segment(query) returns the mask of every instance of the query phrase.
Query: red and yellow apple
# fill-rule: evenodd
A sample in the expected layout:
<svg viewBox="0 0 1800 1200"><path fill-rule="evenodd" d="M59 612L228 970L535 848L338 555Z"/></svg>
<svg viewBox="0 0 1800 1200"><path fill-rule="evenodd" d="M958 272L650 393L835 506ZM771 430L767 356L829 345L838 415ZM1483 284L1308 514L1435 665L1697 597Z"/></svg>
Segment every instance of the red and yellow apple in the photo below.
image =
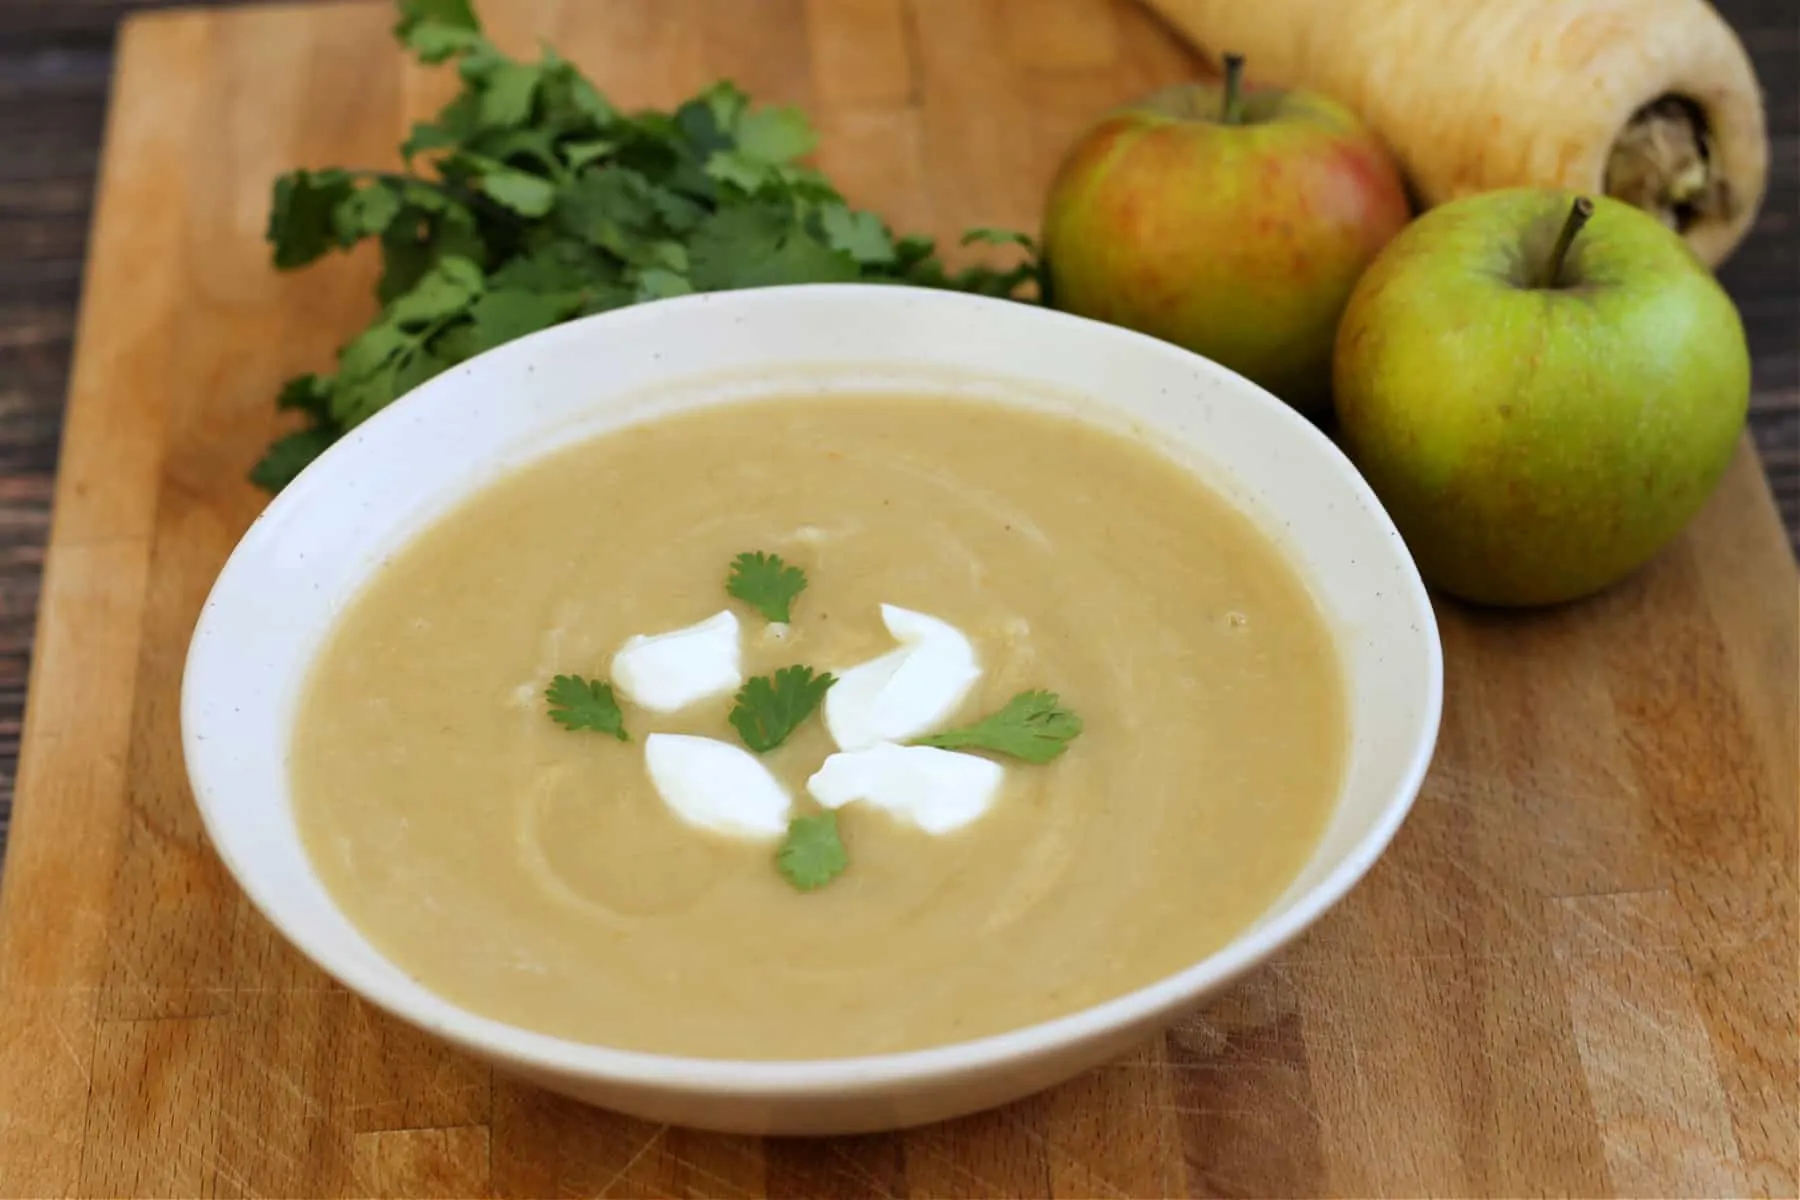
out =
<svg viewBox="0 0 1800 1200"><path fill-rule="evenodd" d="M1328 407L1335 328L1363 268L1408 221L1411 209L1398 170L1384 147L1346 108L1316 93L1239 87L1242 60L1231 56L1223 83L1174 86L1108 115L1073 143L1050 188L1042 239L1052 304L1064 310L1138 330L1191 349L1254 380L1305 413L1318 415Z"/></svg>

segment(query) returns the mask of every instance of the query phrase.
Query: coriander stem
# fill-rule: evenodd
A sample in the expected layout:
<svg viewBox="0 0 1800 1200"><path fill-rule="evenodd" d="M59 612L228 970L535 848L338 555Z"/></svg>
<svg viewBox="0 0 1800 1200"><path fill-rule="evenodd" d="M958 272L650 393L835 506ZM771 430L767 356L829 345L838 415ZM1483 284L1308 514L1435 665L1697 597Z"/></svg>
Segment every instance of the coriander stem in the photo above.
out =
<svg viewBox="0 0 1800 1200"><path fill-rule="evenodd" d="M1224 72L1224 91L1221 123L1228 125L1236 125L1242 123L1243 111L1242 80L1245 58L1241 53L1226 53L1223 58Z"/></svg>
<svg viewBox="0 0 1800 1200"><path fill-rule="evenodd" d="M1568 254L1576 237L1594 213L1594 203L1588 196L1579 196L1574 201L1547 260L1547 268L1541 279L1541 286L1545 288L1556 288Z"/></svg>

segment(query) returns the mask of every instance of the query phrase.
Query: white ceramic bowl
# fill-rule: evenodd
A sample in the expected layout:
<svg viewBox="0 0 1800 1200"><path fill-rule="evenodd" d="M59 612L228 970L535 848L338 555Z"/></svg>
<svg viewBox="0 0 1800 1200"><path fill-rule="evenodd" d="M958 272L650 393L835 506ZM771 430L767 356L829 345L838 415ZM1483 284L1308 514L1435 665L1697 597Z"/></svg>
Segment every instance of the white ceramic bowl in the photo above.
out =
<svg viewBox="0 0 1800 1200"><path fill-rule="evenodd" d="M1358 474L1325 436L1261 389L1216 364L1145 336L1031 306L926 290L835 284L685 297L601 315L520 339L439 376L356 430L288 487L249 530L217 580L190 645L182 699L183 746L196 799L215 848L256 907L305 955L369 1002L515 1074L584 1100L658 1121L755 1133L849 1133L932 1121L1020 1098L1124 1052L1295 937L1354 885L1386 846L1411 805L1434 747L1441 705L1441 651L1427 594L1396 530ZM626 1052L549 1037L473 1014L431 993L377 953L339 910L308 863L291 813L286 757L298 690L329 628L372 571L427 524L499 475L573 441L678 409L813 389L846 396L866 390L927 389L1074 413L1103 426L1135 430L1232 499L1287 550L1334 625L1351 692L1352 756L1333 818L1311 861L1275 905L1226 947L1170 978L1067 1017L975 1041L916 1052L854 1059L778 1062L700 1060Z"/></svg>

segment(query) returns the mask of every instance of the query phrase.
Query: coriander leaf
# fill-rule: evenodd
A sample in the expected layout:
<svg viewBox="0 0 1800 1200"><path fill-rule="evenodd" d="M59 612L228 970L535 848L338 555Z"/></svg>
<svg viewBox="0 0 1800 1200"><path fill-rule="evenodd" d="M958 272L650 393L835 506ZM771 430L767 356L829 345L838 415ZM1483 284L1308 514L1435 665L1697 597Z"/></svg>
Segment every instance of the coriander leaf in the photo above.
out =
<svg viewBox="0 0 1800 1200"><path fill-rule="evenodd" d="M454 133L438 125L424 122L416 122L401 147L402 157L408 160L426 151L458 145L461 139Z"/></svg>
<svg viewBox="0 0 1800 1200"><path fill-rule="evenodd" d="M419 348L404 356L397 362L391 377L391 393L388 403L398 399L460 361L465 355L454 357L443 352L441 344L445 339L434 339L431 345Z"/></svg>
<svg viewBox="0 0 1800 1200"><path fill-rule="evenodd" d="M850 254L858 263L889 263L895 261L895 248L888 230L874 213L854 211L840 203L824 206L818 214L826 242L831 248Z"/></svg>
<svg viewBox="0 0 1800 1200"><path fill-rule="evenodd" d="M399 396L398 381L400 370L406 366L413 353L411 346L402 339L387 357L354 375L341 370L332 390L329 414L332 420L345 430L355 427L391 403Z"/></svg>
<svg viewBox="0 0 1800 1200"><path fill-rule="evenodd" d="M476 300L471 310L474 332L474 350L478 353L560 322L579 306L581 299L580 291L556 293L515 290L489 290Z"/></svg>
<svg viewBox="0 0 1800 1200"><path fill-rule="evenodd" d="M468 150L499 165L529 170L535 169L554 178L560 176L562 164L549 131L541 128L516 128L480 133L468 142Z"/></svg>
<svg viewBox="0 0 1800 1200"><path fill-rule="evenodd" d="M627 264L643 269L661 269L685 276L689 266L686 247L678 241L666 238L646 238L628 242L621 247L622 257Z"/></svg>
<svg viewBox="0 0 1800 1200"><path fill-rule="evenodd" d="M771 165L759 159L736 151L720 150L709 156L704 169L709 176L721 182L733 185L748 195L754 195L768 182L776 178Z"/></svg>
<svg viewBox="0 0 1800 1200"><path fill-rule="evenodd" d="M399 0L401 17L394 29L395 35L425 63L433 64L485 44L478 21L468 0Z"/></svg>
<svg viewBox="0 0 1800 1200"><path fill-rule="evenodd" d="M747 94L732 81L727 79L716 82L701 93L697 100L711 116L718 131L723 132L733 130L742 116L748 109L750 100ZM684 105L683 111L690 106Z"/></svg>
<svg viewBox="0 0 1800 1200"><path fill-rule="evenodd" d="M715 151L729 147L739 120L748 105L748 97L729 80L722 80L678 107L672 115L672 131L685 141L695 156L703 160ZM648 124L640 117L638 124L642 128Z"/></svg>
<svg viewBox="0 0 1800 1200"><path fill-rule="evenodd" d="M680 119L701 102L697 99L691 99L674 112L643 110L617 118L614 128L607 131L620 137L649 170L649 160L653 158L665 167L673 159L693 153ZM699 119L710 128L711 117L702 112Z"/></svg>
<svg viewBox="0 0 1800 1200"><path fill-rule="evenodd" d="M404 41L422 63L437 64L457 55L469 53L486 45L486 40L476 31L460 28L438 21L426 21L418 23Z"/></svg>
<svg viewBox="0 0 1800 1200"><path fill-rule="evenodd" d="M949 279L945 285L950 289L1003 298L1013 296L1020 287L1039 279L1039 270L1034 264L1027 262L1010 269L998 269L979 265L964 269Z"/></svg>
<svg viewBox="0 0 1800 1200"><path fill-rule="evenodd" d="M708 177L734 185L747 195L785 190L797 211L804 211L810 203L842 203L841 198L825 179L815 171L786 162L772 161L739 148L712 152L703 169Z"/></svg>
<svg viewBox="0 0 1800 1200"><path fill-rule="evenodd" d="M913 744L949 749L977 749L998 752L1039 764L1046 763L1063 753L1069 743L1082 732L1082 721L1076 714L1060 705L1059 696L1047 691L1036 690L1019 693L1000 710L970 725L914 740Z"/></svg>
<svg viewBox="0 0 1800 1200"><path fill-rule="evenodd" d="M707 291L808 282L845 282L857 279L860 273L855 260L845 252L833 250L798 227L790 214L762 205L738 205L721 208L700 225L689 244L690 277L697 291Z"/></svg>
<svg viewBox="0 0 1800 1200"><path fill-rule="evenodd" d="M540 217L551 211L555 204L557 195L556 189L552 183L532 173L509 168L502 168L484 174L479 181L482 191L499 203L524 217Z"/></svg>
<svg viewBox="0 0 1800 1200"><path fill-rule="evenodd" d="M461 257L445 257L433 265L412 290L394 299L379 321L343 347L329 399L329 418L345 429L356 426L413 388L461 359L430 342L452 324L460 321L483 291L484 280L478 267Z"/></svg>
<svg viewBox="0 0 1800 1200"><path fill-rule="evenodd" d="M608 124L616 118L617 112L602 93L588 80L569 67L567 83L569 102L572 108L591 122L597 124Z"/></svg>
<svg viewBox="0 0 1800 1200"><path fill-rule="evenodd" d="M341 393L345 385L371 376L406 350L413 342L412 337L396 325L384 321L368 328L344 346L339 353L339 370L334 391ZM334 416L343 419L336 411L336 397L334 397Z"/></svg>
<svg viewBox="0 0 1800 1200"><path fill-rule="evenodd" d="M932 238L920 235L907 235L894 243L895 260L897 265L903 268L912 266L932 258L936 251L936 244Z"/></svg>
<svg viewBox="0 0 1800 1200"><path fill-rule="evenodd" d="M961 239L961 244L965 246L976 243L999 245L1017 245L1029 250L1035 250L1035 242L1030 236L1020 232L992 227L976 227L966 231Z"/></svg>
<svg viewBox="0 0 1800 1200"><path fill-rule="evenodd" d="M333 211L333 228L339 243L348 246L364 237L382 234L402 211L402 201L396 190L384 183L373 183L359 188L337 204Z"/></svg>
<svg viewBox="0 0 1800 1200"><path fill-rule="evenodd" d="M317 426L288 434L272 444L250 473L250 481L270 492L278 492L337 439L335 433L327 427Z"/></svg>
<svg viewBox="0 0 1800 1200"><path fill-rule="evenodd" d="M1002 269L979 265L966 268L953 275L948 274L936 256L908 263L895 277L908 285L960 291L1010 299L1026 283L1039 282L1041 288L1040 271L1036 264L1028 261L1011 268Z"/></svg>
<svg viewBox="0 0 1800 1200"><path fill-rule="evenodd" d="M439 216L460 211L466 212L466 206L461 198L453 197L443 186L414 179L404 179L399 185L402 198L408 208L415 209L422 215Z"/></svg>
<svg viewBox="0 0 1800 1200"><path fill-rule="evenodd" d="M640 271L634 301L642 302L691 294L694 290L690 282L683 276L675 271L659 267L649 267Z"/></svg>
<svg viewBox="0 0 1800 1200"><path fill-rule="evenodd" d="M728 594L755 607L768 621L784 623L790 621L792 603L807 586L804 570L786 563L780 556L759 551L741 553L733 559L726 584Z"/></svg>
<svg viewBox="0 0 1800 1200"><path fill-rule="evenodd" d="M614 267L603 258L601 253L581 242L559 237L541 243L523 255L508 260L488 277L489 290L521 290L537 292L579 292L585 287L607 280Z"/></svg>
<svg viewBox="0 0 1800 1200"><path fill-rule="evenodd" d="M479 113L482 126L488 128L508 128L525 124L530 118L534 99L542 76L542 70L540 66L510 61L500 61L487 75L485 88L481 95Z"/></svg>
<svg viewBox="0 0 1800 1200"><path fill-rule="evenodd" d="M433 123L416 123L401 148L403 156L409 160L415 155L427 150L458 146L475 135L479 125L479 97L474 91L464 91L447 103L439 112Z"/></svg>
<svg viewBox="0 0 1800 1200"><path fill-rule="evenodd" d="M466 258L449 256L440 259L412 290L393 300L384 318L396 325L417 324L441 319L466 307L482 289L484 281L480 268Z"/></svg>
<svg viewBox="0 0 1800 1200"><path fill-rule="evenodd" d="M902 238L896 244L893 264L870 264L870 273L914 286L954 290L1015 299L1020 289L1028 284L1037 284L1040 303L1047 293L1042 263L1035 259L1035 244L1025 235L1002 230L976 229L966 235L963 241L1021 245L1031 252L1015 265L1003 268L978 264L951 274L937 256L935 244L928 238L913 236Z"/></svg>
<svg viewBox="0 0 1800 1200"><path fill-rule="evenodd" d="M583 302L577 315L584 316L609 311L636 303L640 299L635 290L616 283L601 283L585 288Z"/></svg>
<svg viewBox="0 0 1800 1200"><path fill-rule="evenodd" d="M675 273L685 272L689 265L685 245L677 241L664 239L645 244L638 258L646 268L662 268Z"/></svg>
<svg viewBox="0 0 1800 1200"><path fill-rule="evenodd" d="M796 204L797 209L808 210L829 205L844 204L843 198L826 177L812 168L792 163L783 163L773 167L775 177Z"/></svg>
<svg viewBox="0 0 1800 1200"><path fill-rule="evenodd" d="M649 202L664 225L672 235L681 235L690 232L708 215L709 209L697 201L669 188L655 188L648 193Z"/></svg>
<svg viewBox="0 0 1800 1200"><path fill-rule="evenodd" d="M787 835L775 855L777 870L788 882L801 891L814 890L832 881L848 867L848 856L838 829L836 813L829 810L815 815L795 817L790 822Z"/></svg>
<svg viewBox="0 0 1800 1200"><path fill-rule="evenodd" d="M289 379L284 385L277 397L277 408L284 410L300 410L321 418L326 414L331 385L331 381L314 374L306 374Z"/></svg>
<svg viewBox="0 0 1800 1200"><path fill-rule="evenodd" d="M465 205L443 198L434 189L420 188L420 195L409 194L407 207L382 235L384 269L376 294L384 306L413 289L442 259L459 258L478 263L486 259L488 252L478 231L476 218Z"/></svg>
<svg viewBox="0 0 1800 1200"><path fill-rule="evenodd" d="M482 230L472 209L462 203L446 203L443 210L431 213L430 238L439 258L462 258L474 263L484 262L487 251Z"/></svg>
<svg viewBox="0 0 1800 1200"><path fill-rule="evenodd" d="M473 356L476 350L473 321L459 321L449 325L431 340L430 351L442 361L445 367L456 365Z"/></svg>
<svg viewBox="0 0 1800 1200"><path fill-rule="evenodd" d="M831 249L809 234L796 230L767 258L757 261L740 262L731 286L742 288L806 283L855 282L860 274L855 260L848 254Z"/></svg>
<svg viewBox="0 0 1800 1200"><path fill-rule="evenodd" d="M837 678L828 673L815 674L811 667L796 665L779 670L771 675L751 678L738 690L729 719L746 745L756 753L764 753L781 745L819 704Z"/></svg>
<svg viewBox="0 0 1800 1200"><path fill-rule="evenodd" d="M617 112L601 93L571 63L557 55L547 44L544 49L537 95L541 125L562 134L592 131L617 119Z"/></svg>
<svg viewBox="0 0 1800 1200"><path fill-rule="evenodd" d="M457 72L464 83L473 89L468 93L477 128L486 123L481 117L483 84L498 70L513 61L505 56L489 42L484 40L463 55L457 65Z"/></svg>
<svg viewBox="0 0 1800 1200"><path fill-rule="evenodd" d="M279 269L290 269L305 265L321 257L338 243L334 217L337 208L351 196L354 186L348 174L338 170L309 171L302 169L278 177L274 185L266 238L274 248L274 264Z"/></svg>
<svg viewBox="0 0 1800 1200"><path fill-rule="evenodd" d="M678 153L660 181L666 192L705 205L700 211L700 217L710 213L720 202L720 191L717 183L705 170L701 160ZM699 223L697 219L689 224L690 228Z"/></svg>
<svg viewBox="0 0 1800 1200"><path fill-rule="evenodd" d="M619 149L620 144L617 140L603 138L566 143L561 151L565 161L572 170L577 170L589 164L613 154Z"/></svg>
<svg viewBox="0 0 1800 1200"><path fill-rule="evenodd" d="M394 29L394 34L404 42L421 24L434 23L478 33L481 27L469 0L397 0L401 17Z"/></svg>
<svg viewBox="0 0 1800 1200"><path fill-rule="evenodd" d="M568 232L629 262L635 244L655 231L659 215L650 195L655 189L641 173L630 168L611 164L585 170L573 185L559 192L556 202L557 225Z"/></svg>
<svg viewBox="0 0 1800 1200"><path fill-rule="evenodd" d="M376 289L377 299L384 307L398 296L410 291L431 268L436 260L437 248L431 236L421 237L405 228L391 226L382 236L383 272Z"/></svg>
<svg viewBox="0 0 1800 1200"><path fill-rule="evenodd" d="M551 719L567 730L589 730L612 735L621 741L631 740L623 725L623 716L610 683L569 675L557 675L545 693Z"/></svg>
<svg viewBox="0 0 1800 1200"><path fill-rule="evenodd" d="M741 155L769 164L785 163L809 153L817 145L817 136L803 112L791 106L762 108L740 115L734 128L736 148Z"/></svg>

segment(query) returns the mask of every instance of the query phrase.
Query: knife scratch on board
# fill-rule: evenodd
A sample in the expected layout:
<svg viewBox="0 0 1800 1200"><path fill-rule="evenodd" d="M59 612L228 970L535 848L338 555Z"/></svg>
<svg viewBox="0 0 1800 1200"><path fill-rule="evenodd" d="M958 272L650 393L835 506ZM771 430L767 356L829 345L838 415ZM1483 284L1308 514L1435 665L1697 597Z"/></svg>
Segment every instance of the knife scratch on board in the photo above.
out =
<svg viewBox="0 0 1800 1200"><path fill-rule="evenodd" d="M665 1124L653 1130L641 1144L603 1185L596 1190L595 1194L601 1196L608 1195L616 1185L626 1178L642 1159L663 1140L670 1127ZM692 1165L683 1161L683 1165L696 1170Z"/></svg>
<svg viewBox="0 0 1800 1200"><path fill-rule="evenodd" d="M885 1200L898 1200L897 1195L886 1187L885 1183L851 1154L841 1141L828 1142L832 1155L838 1160L836 1171L866 1188L869 1192Z"/></svg>

